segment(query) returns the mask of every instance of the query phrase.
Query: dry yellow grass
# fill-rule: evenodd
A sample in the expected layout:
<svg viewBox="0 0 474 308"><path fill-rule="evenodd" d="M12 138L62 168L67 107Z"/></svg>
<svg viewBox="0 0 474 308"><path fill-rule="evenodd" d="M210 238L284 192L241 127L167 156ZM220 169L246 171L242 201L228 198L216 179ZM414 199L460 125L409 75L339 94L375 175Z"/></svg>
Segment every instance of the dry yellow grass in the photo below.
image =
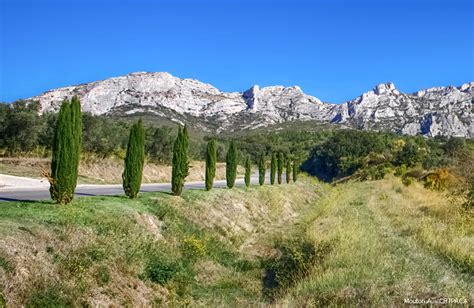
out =
<svg viewBox="0 0 474 308"><path fill-rule="evenodd" d="M474 299L473 287L474 279L474 222L472 212L468 212L458 204L452 204L442 193L429 190L416 183L406 188L398 178L389 178L381 181L348 183L336 186L330 195L317 203L308 224L307 235L317 242L325 241L333 243L334 247L323 264L318 264L307 278L301 281L282 298L281 303L291 303L296 306L360 305L367 306L401 306L406 298L414 299L445 298L461 299L470 302Z"/></svg>
<svg viewBox="0 0 474 308"><path fill-rule="evenodd" d="M123 161L115 158L102 159L96 158L88 158L82 160L79 167L79 173L78 184L119 184L122 180L121 176L123 171ZM0 158L0 173L4 174L36 178L41 178L41 169L49 170L50 163L48 159L36 158L18 158L10 159ZM155 164L148 162L144 166L143 183L153 183L170 182L171 176L171 166ZM191 161L189 175L186 179L188 181L200 181L204 180L205 174L205 163L200 161ZM225 163L217 163L216 175L216 179L225 179ZM238 166L238 175L245 173L243 167Z"/></svg>

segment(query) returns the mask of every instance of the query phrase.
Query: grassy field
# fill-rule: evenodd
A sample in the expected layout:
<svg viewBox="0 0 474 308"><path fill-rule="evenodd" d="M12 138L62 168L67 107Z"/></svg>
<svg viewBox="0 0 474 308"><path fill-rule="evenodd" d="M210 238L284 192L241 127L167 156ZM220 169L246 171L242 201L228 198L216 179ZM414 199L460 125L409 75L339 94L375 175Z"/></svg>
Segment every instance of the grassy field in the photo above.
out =
<svg viewBox="0 0 474 308"><path fill-rule="evenodd" d="M69 206L59 206L48 202L0 203L0 301L10 306L80 305L179 306L255 306L259 305L320 306L343 304L364 305L402 305L405 298L447 297L472 301L474 297L474 227L472 213L450 202L443 194L427 190L416 184L406 187L396 178L360 183L347 183L333 187L303 176L299 182L288 185L186 192L180 198L163 193L143 193L138 200L129 200L123 197L88 197L77 199Z"/></svg>

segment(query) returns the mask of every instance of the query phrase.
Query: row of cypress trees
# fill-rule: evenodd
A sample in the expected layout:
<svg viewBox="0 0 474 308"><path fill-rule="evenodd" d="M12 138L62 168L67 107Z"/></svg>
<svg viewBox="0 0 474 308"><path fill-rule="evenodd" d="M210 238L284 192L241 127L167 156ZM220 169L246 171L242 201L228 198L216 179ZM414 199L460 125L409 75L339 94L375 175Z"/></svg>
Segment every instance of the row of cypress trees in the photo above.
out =
<svg viewBox="0 0 474 308"><path fill-rule="evenodd" d="M80 158L82 138L82 113L79 99L75 96L71 101L65 100L61 106L54 135L51 168L51 173L46 173L50 183L50 195L53 200L61 204L66 204L72 201L77 183L78 169ZM141 185L145 158L145 130L141 119L131 127L124 164L124 170L122 176L122 183L125 195L134 199L138 194ZM189 161L188 156L189 136L187 127L179 128L173 151L171 188L174 195L180 195L183 190L185 179L189 173ZM216 172L217 152L217 141L213 139L208 142L206 153L206 160L205 183L206 190L212 189ZM235 144L231 141L226 157L226 182L228 188L233 188L236 180L238 161L238 153ZM281 184L285 158L282 152L272 153L271 162L271 184L275 184L275 173L278 168L278 183ZM263 185L265 181L266 165L266 154L262 152L258 160L259 184ZM251 157L247 155L244 162L245 172L244 180L246 187L250 186L252 166ZM289 183L291 179L290 175L292 166L291 161L286 159L286 182ZM293 161L293 181L296 181L297 173L297 166Z"/></svg>
<svg viewBox="0 0 474 308"><path fill-rule="evenodd" d="M283 152L275 152L271 154L270 173L270 184L274 185L276 179L278 182L278 184L282 184L283 180L283 171L285 168L285 172L286 178L285 176L286 183L291 183L291 178L292 176L295 183L297 179L298 169L299 167L297 161L292 160L285 156ZM260 167L263 171L265 167L265 157L263 152L259 164L259 170L260 172ZM262 181L265 179L263 177Z"/></svg>

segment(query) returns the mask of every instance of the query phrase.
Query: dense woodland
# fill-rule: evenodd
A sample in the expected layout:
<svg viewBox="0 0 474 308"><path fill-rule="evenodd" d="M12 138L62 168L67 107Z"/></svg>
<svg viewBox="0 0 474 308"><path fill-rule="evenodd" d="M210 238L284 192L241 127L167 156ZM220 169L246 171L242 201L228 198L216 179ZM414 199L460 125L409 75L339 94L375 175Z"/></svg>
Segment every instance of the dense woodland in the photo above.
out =
<svg viewBox="0 0 474 308"><path fill-rule="evenodd" d="M259 130L213 136L190 130L189 157L194 160L206 160L207 141L214 137L217 141L217 161L224 163L228 145L232 139L235 143L241 165L249 154L254 165L259 161L261 153L267 154L267 162L272 152L282 152L286 157L302 163L301 169L325 181L338 181L346 179L379 179L390 173L394 173L404 178L407 183L415 179L423 179L436 188L449 185L465 191L473 184L472 167L474 148L473 140L458 138L428 138L421 136L402 136L390 133L344 130L330 130L326 129L312 130L288 128L275 131ZM10 105L0 104L0 149L3 156L50 156L57 114L51 113L39 115L39 103L27 104L23 101L18 101ZM124 157L130 129L135 119L99 116L83 113L83 152L105 158L112 156ZM149 161L171 165L173 146L177 131L177 127L164 126L149 120L144 123L146 136L145 141L145 153ZM433 177L444 177L442 183L432 183Z"/></svg>

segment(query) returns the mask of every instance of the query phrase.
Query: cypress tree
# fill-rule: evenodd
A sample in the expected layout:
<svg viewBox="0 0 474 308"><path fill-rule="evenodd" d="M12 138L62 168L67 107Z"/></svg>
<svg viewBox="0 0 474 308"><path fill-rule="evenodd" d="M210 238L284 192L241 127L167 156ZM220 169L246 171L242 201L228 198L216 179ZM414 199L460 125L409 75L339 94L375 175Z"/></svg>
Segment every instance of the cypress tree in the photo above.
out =
<svg viewBox="0 0 474 308"><path fill-rule="evenodd" d="M216 169L217 153L217 148L216 141L213 139L208 142L207 146L206 157L206 169L205 178L206 190L209 190L208 191L212 189L215 176Z"/></svg>
<svg viewBox="0 0 474 308"><path fill-rule="evenodd" d="M297 180L297 175L299 166L298 165L296 161L294 159L293 164L293 182L296 182Z"/></svg>
<svg viewBox="0 0 474 308"><path fill-rule="evenodd" d="M72 201L77 183L78 169L80 157L82 137L82 116L80 102L77 97L73 97L71 104L67 99L62 103L59 114L54 135L53 142L50 180L50 194L52 199L58 203L62 204L66 204Z"/></svg>
<svg viewBox="0 0 474 308"><path fill-rule="evenodd" d="M258 167L259 169L259 184L262 185L264 184L265 180L266 167L265 164L265 154L263 151L260 156Z"/></svg>
<svg viewBox="0 0 474 308"><path fill-rule="evenodd" d="M173 194L179 196L182 192L186 176L188 175L189 166L188 157L188 141L187 130L185 126L182 130L180 126L178 134L174 144L173 150L172 171L172 190Z"/></svg>
<svg viewBox="0 0 474 308"><path fill-rule="evenodd" d="M282 184L282 176L284 165L284 157L282 152L279 152L277 158L278 177L278 184Z"/></svg>
<svg viewBox="0 0 474 308"><path fill-rule="evenodd" d="M232 188L235 184L236 175L237 167L237 150L235 146L233 141L231 141L226 157L226 180L228 188Z"/></svg>
<svg viewBox="0 0 474 308"><path fill-rule="evenodd" d="M276 153L272 153L271 160L271 166L270 179L271 185L274 185L275 181L275 178L277 166L277 160Z"/></svg>
<svg viewBox="0 0 474 308"><path fill-rule="evenodd" d="M182 170L182 174L184 175L183 182L184 184L184 180L189 174L189 161L188 157L189 141L189 137L188 132L187 125L185 125L182 132L183 153L184 158L183 158L181 166Z"/></svg>
<svg viewBox="0 0 474 308"><path fill-rule="evenodd" d="M142 121L141 119L131 127L126 154L124 161L124 170L122 176L124 193L131 199L136 198L141 186L143 171L145 156L145 132Z"/></svg>
<svg viewBox="0 0 474 308"><path fill-rule="evenodd" d="M287 158L286 165L286 183L289 184L291 179L291 163L290 159Z"/></svg>
<svg viewBox="0 0 474 308"><path fill-rule="evenodd" d="M188 157L189 139L188 130L186 124L183 129L183 138L182 143L183 141L184 155L185 157L182 165L183 171L183 172L185 175L185 177L189 175L189 164Z"/></svg>
<svg viewBox="0 0 474 308"><path fill-rule="evenodd" d="M245 162L245 183L246 187L250 187L251 177L251 160L250 155L247 155Z"/></svg>

